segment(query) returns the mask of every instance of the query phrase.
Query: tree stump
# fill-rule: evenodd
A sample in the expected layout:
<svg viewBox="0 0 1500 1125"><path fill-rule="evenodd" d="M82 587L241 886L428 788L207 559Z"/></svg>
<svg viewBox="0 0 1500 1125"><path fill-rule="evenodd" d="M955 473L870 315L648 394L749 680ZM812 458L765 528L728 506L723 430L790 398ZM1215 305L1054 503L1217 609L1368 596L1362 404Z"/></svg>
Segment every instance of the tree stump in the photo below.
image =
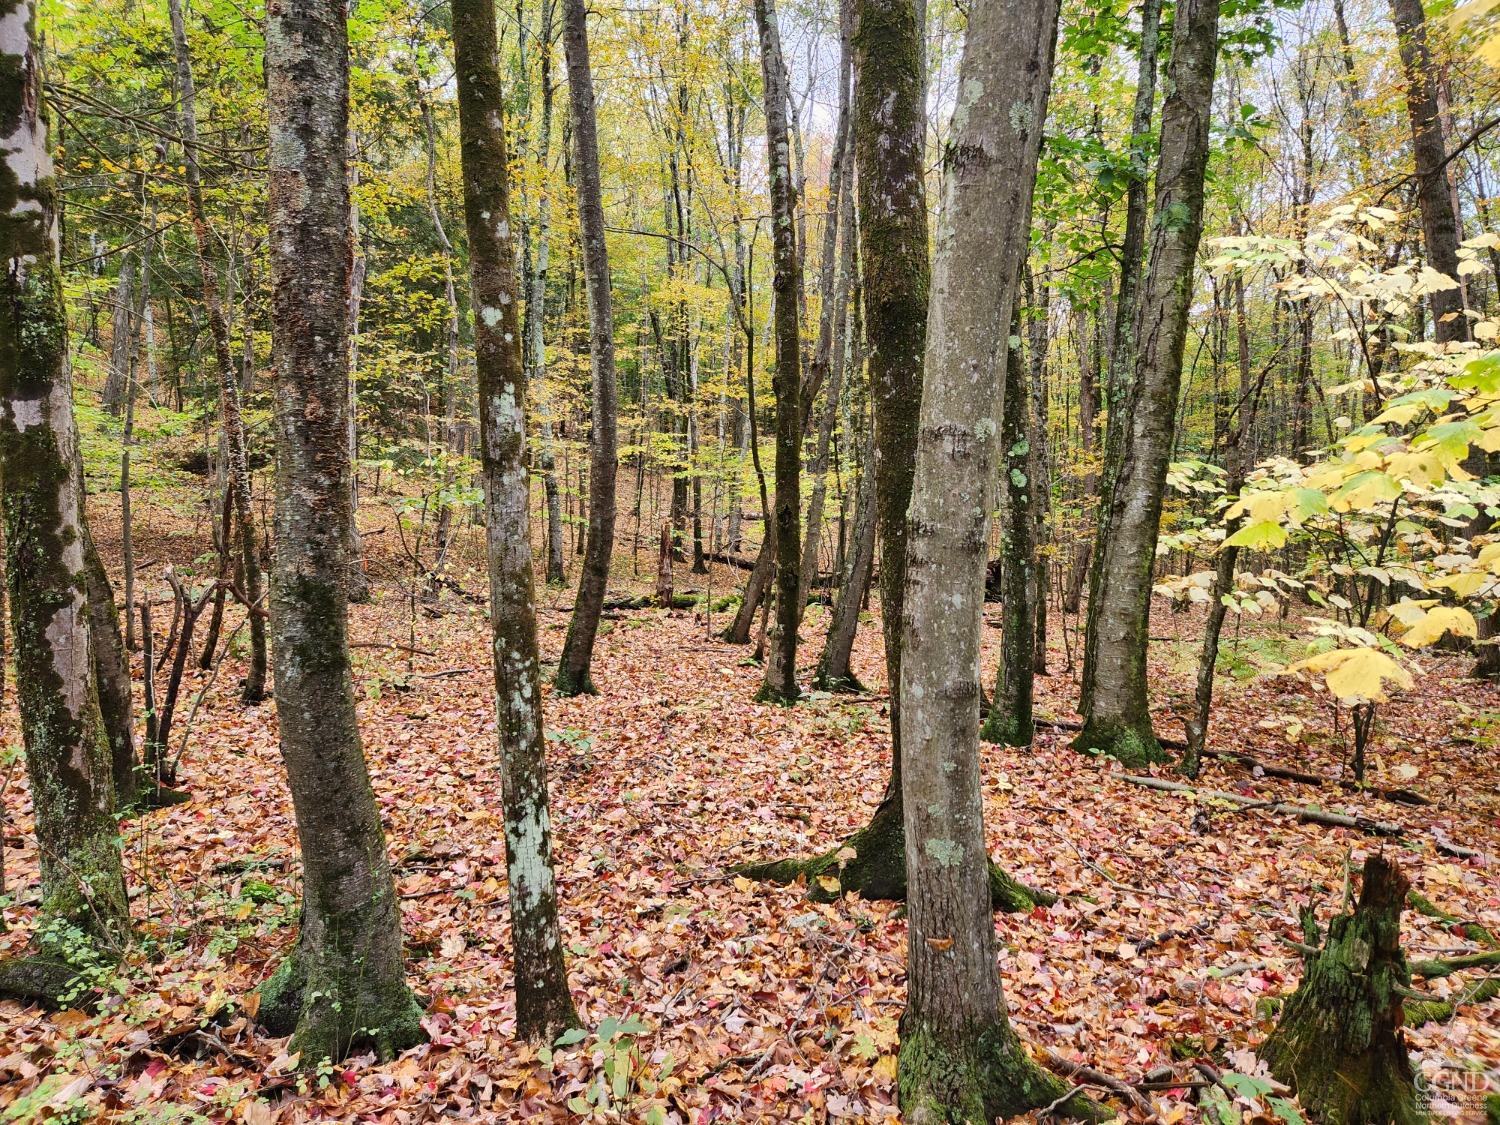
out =
<svg viewBox="0 0 1500 1125"><path fill-rule="evenodd" d="M1425 1120L1403 1034L1403 995L1410 983L1408 964L1400 944L1400 915L1410 884L1396 863L1381 854L1366 859L1359 901L1353 911L1334 918L1322 947L1306 953L1304 979L1286 1004L1276 1028L1259 1052L1277 1079L1296 1090L1304 1107L1326 1125L1404 1125ZM1309 912L1304 913L1303 923L1309 946L1315 946L1319 935Z"/></svg>

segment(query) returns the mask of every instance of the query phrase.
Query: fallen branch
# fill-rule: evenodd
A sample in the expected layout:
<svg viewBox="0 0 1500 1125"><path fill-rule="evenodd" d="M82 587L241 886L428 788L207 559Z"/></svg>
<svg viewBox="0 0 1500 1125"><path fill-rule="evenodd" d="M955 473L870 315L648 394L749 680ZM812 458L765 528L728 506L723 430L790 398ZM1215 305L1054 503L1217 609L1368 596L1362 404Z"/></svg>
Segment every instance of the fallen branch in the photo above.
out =
<svg viewBox="0 0 1500 1125"><path fill-rule="evenodd" d="M1500 965L1500 950L1492 950L1486 952L1462 955L1447 959L1439 959L1419 961L1411 965L1411 974L1429 980L1448 976L1465 969L1487 967Z"/></svg>
<svg viewBox="0 0 1500 1125"><path fill-rule="evenodd" d="M1273 813L1291 815L1302 821L1328 826L1355 829L1374 835L1394 837L1403 835L1405 830L1401 825L1357 816L1331 812L1281 801L1268 804L1262 800L1223 791L1202 789L1181 783L1158 778L1119 773L1113 775L1119 780L1159 791L1186 794L1199 798L1219 800L1244 808L1263 808Z"/></svg>
<svg viewBox="0 0 1500 1125"><path fill-rule="evenodd" d="M1348 792L1367 793L1395 802L1419 806L1431 806L1432 800L1407 788L1387 788L1371 785L1365 785L1346 779L1328 777L1292 768L1266 763L1247 754L1231 751L1214 751L1206 755L1216 759L1235 763L1252 770L1259 770L1263 775L1310 784L1336 784Z"/></svg>
<svg viewBox="0 0 1500 1125"><path fill-rule="evenodd" d="M1500 995L1500 977L1489 976L1444 999L1408 1000L1404 1005L1405 1027L1417 1027L1429 1022L1445 1022L1451 1019L1460 1007L1486 1002Z"/></svg>
<svg viewBox="0 0 1500 1125"><path fill-rule="evenodd" d="M1145 1114L1154 1114L1154 1109L1149 1100L1128 1083L1080 1063L1075 1062L1048 1048L1042 1048L1042 1061L1050 1069L1073 1081L1106 1089L1114 1093Z"/></svg>
<svg viewBox="0 0 1500 1125"><path fill-rule="evenodd" d="M1500 949L1500 941L1485 927L1475 922L1466 921L1437 905L1415 890L1411 890L1407 897L1407 905L1416 912L1447 924L1468 940L1477 942L1492 949Z"/></svg>

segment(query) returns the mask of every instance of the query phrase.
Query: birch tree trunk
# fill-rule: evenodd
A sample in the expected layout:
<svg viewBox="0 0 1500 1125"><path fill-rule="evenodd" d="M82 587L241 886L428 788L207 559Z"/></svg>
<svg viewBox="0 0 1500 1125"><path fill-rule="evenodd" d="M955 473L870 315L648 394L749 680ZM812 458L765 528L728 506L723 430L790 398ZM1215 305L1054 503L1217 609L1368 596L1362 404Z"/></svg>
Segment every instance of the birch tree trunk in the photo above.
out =
<svg viewBox="0 0 1500 1125"><path fill-rule="evenodd" d="M453 510L450 493L456 480L453 459L459 455L461 444L457 427L457 404L459 369L459 310L456 292L454 265L454 250L447 235L438 199L436 179L436 135L431 107L424 96L422 104L426 151L426 194L429 214L442 255L444 270L444 296L447 313L445 324L445 368L440 397L443 414L441 438L446 456L442 474L443 492L439 500L434 542L434 561L425 595L431 601L439 600L444 585L447 557L451 545Z"/></svg>
<svg viewBox="0 0 1500 1125"><path fill-rule="evenodd" d="M592 399L588 531L578 593L554 684L560 694L594 693L591 663L608 582L615 533L618 448L617 391L609 267L602 202L594 92L589 54L584 0L564 0L564 41L577 163L576 174L585 278L589 309Z"/></svg>
<svg viewBox="0 0 1500 1125"><path fill-rule="evenodd" d="M0 995L55 1004L76 987L80 964L94 955L113 956L128 937L129 919L115 811L110 752L94 678L94 640L90 616L82 474L66 347L66 323L59 264L56 188L41 103L41 72L35 10L30 0L3 0L0 4L0 139L0 153L9 172L0 191L0 208L6 217L0 244L5 269L0 278L0 492L18 701L39 853L42 897L33 935L35 955L0 962Z"/></svg>
<svg viewBox="0 0 1500 1125"><path fill-rule="evenodd" d="M800 483L803 422L800 333L801 267L795 223L797 200L791 173L786 78L774 0L755 0L754 8L759 38L765 102L773 243L774 347L773 387L776 419L774 516L775 524L775 619L768 648L764 680L756 699L787 705L800 695L796 677L797 635L801 612L800 599L801 510Z"/></svg>
<svg viewBox="0 0 1500 1125"><path fill-rule="evenodd" d="M207 314L220 387L220 410L227 455L227 472L237 525L245 594L253 609L249 611L250 665L241 689L242 698L251 704L265 698L268 662L264 618L258 611L263 603L263 581L259 555L238 378L230 352L229 333L210 253L210 238L203 202L199 164L195 88L185 29L181 0L169 0L169 13L174 49L189 217L193 228L202 299Z"/></svg>
<svg viewBox="0 0 1500 1125"><path fill-rule="evenodd" d="M1164 104L1149 262L1136 323L1134 376L1117 408L1123 414L1119 456L1107 488L1104 513L1109 534L1096 544L1095 573L1100 576L1088 613L1088 643L1094 674L1092 691L1083 701L1084 728L1073 744L1079 749L1108 753L1131 767L1164 758L1150 723L1146 665L1152 580L1167 466L1172 451L1196 252L1201 232L1209 122L1217 55L1218 0L1185 0L1177 7Z"/></svg>
<svg viewBox="0 0 1500 1125"><path fill-rule="evenodd" d="M499 75L493 0L454 0L455 79L458 93L466 227L468 234L480 411L480 451L483 468L491 593L491 618L519 1036L544 1044L578 1021L567 983L553 871L529 524L529 490L525 441L526 384L518 322L510 216L503 91ZM582 26L583 0L566 0L571 64L573 30Z"/></svg>
<svg viewBox="0 0 1500 1125"><path fill-rule="evenodd" d="M266 20L273 361L276 369L277 541L270 607L278 664L275 689L281 748L293 800L303 867L301 928L295 948L261 990L260 1020L275 1034L294 1032L290 1046L307 1068L369 1048L386 1058L422 1040L421 1012L404 980L399 904L357 724L347 632L348 523L352 519L348 438L349 191L347 178L348 42L343 7L312 0L272 0Z"/></svg>
<svg viewBox="0 0 1500 1125"><path fill-rule="evenodd" d="M353 191L360 183L357 134L351 129L348 146L350 196L349 219L349 237L351 252L351 271L347 311L349 347L349 369L347 381L348 412L347 440L350 469L349 479L351 515L348 528L347 562L348 572L346 587L349 603L365 604L371 599L371 584L366 572L363 541L357 526L358 492L357 374L359 366L362 301L368 266L363 242L360 210Z"/></svg>
<svg viewBox="0 0 1500 1125"><path fill-rule="evenodd" d="M915 476L908 527L901 697L906 864L909 883L908 1004L902 1017L898 1077L901 1109L909 1122L991 1121L1064 1100L1069 1087L1031 1063L1009 1021L998 974L989 887L976 721L983 580L998 451L1002 390L998 368L1010 321L1015 278L1024 255L1057 29L1058 0L981 0L971 8L950 140L945 155L944 198L936 244ZM1091 1107L1077 1096L1064 1102L1064 1111L1088 1114Z"/></svg>

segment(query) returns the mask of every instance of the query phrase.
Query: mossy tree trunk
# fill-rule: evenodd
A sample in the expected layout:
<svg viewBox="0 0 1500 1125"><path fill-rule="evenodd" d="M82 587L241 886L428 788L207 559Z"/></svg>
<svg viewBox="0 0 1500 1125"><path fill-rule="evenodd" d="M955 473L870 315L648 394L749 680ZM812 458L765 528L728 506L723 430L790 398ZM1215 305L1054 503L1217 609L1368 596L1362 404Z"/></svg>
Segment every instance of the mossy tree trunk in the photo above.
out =
<svg viewBox="0 0 1500 1125"><path fill-rule="evenodd" d="M980 733L983 740L1010 746L1028 746L1033 738L1034 651L1036 642L1037 569L1032 474L1034 461L1030 454L1031 406L1028 373L1020 353L1021 325L1018 309L1013 312L1011 337L1015 345L1004 348L1004 407L1000 433L1000 485L1003 495L1002 564L1002 645L993 701Z"/></svg>
<svg viewBox="0 0 1500 1125"><path fill-rule="evenodd" d="M308 1068L367 1047L387 1057L422 1040L421 1013L405 982L398 899L357 725L347 632L348 524L352 517L349 480L347 299L349 278L347 151L348 43L343 8L310 0L284 0L268 8L266 33L273 359L276 367L277 545L269 606L278 662L275 689L281 744L296 818L304 875L301 929L295 949L261 990L260 1018L276 1034L294 1032L291 1045Z"/></svg>
<svg viewBox="0 0 1500 1125"><path fill-rule="evenodd" d="M491 620L519 1035L543 1043L577 1022L564 962L553 868L529 525L529 489L525 435L526 385L517 314L504 119L505 96L500 80L493 0L454 0L453 13L466 227L468 235L479 392L481 441L491 593ZM578 58L573 36L584 24L584 0L564 0L570 66Z"/></svg>
<svg viewBox="0 0 1500 1125"><path fill-rule="evenodd" d="M88 547L79 446L66 353L66 320L58 261L57 196L43 112L36 12L30 0L0 0L0 136L7 173L0 188L0 252L5 262L0 291L0 491L18 704L39 849L42 900L34 922L33 955L0 963L0 994L54 1005L77 992L79 973L99 957L112 957L129 935L129 915L116 825L111 752L96 685Z"/></svg>
<svg viewBox="0 0 1500 1125"><path fill-rule="evenodd" d="M1410 973L1400 942L1400 915L1410 884L1395 862L1378 853L1366 859L1359 901L1353 910L1333 919L1323 947L1305 955L1303 980L1285 1006L1276 1028L1259 1051L1276 1078L1295 1089L1303 1106L1328 1125L1407 1125L1427 1119L1419 1105L1413 1070L1401 1029L1404 1022L1403 993L1409 989ZM1303 928L1310 941L1317 941L1316 925L1306 913Z"/></svg>
<svg viewBox="0 0 1500 1125"><path fill-rule="evenodd" d="M573 130L577 159L575 170L586 286L589 306L592 403L588 528L578 592L554 683L560 694L592 693L591 661L607 587L615 534L618 449L617 422L617 387L609 268L600 176L595 103L584 4L579 0L564 0L564 40Z"/></svg>
<svg viewBox="0 0 1500 1125"><path fill-rule="evenodd" d="M773 372L776 426L774 503L775 537L775 613L763 682L757 699L789 705L799 696L796 665L800 603L801 505L800 487L803 408L799 314L802 302L802 274L795 220L797 210L796 189L791 173L787 83L774 0L755 0L754 8L759 38L766 114L774 272L773 334L775 357Z"/></svg>
<svg viewBox="0 0 1500 1125"><path fill-rule="evenodd" d="M859 255L868 351L867 368L874 419L874 459L879 555L878 577L891 721L892 766L886 792L869 828L848 841L860 856L860 866L845 869L846 888L871 893L856 883L860 871L901 870L904 895L904 848L899 832L878 831L878 822L900 826L904 819L901 802L902 755L899 693L906 556L906 514L911 495L927 324L930 273L925 178L925 37L917 4L910 0L854 0L852 38L854 74L852 137L857 175Z"/></svg>
<svg viewBox="0 0 1500 1125"><path fill-rule="evenodd" d="M201 295L209 323L219 384L221 420L225 442L227 476L238 531L240 562L244 576L244 593L253 608L263 605L263 578L259 555L239 379L230 353L229 331L217 285L201 185L195 89L181 0L169 0L169 13L175 57L187 200L200 279ZM266 694L268 659L264 617L249 610L250 664L240 691L245 702L259 702ZM339 365L347 372L347 360Z"/></svg>
<svg viewBox="0 0 1500 1125"><path fill-rule="evenodd" d="M944 198L937 238L915 473L908 527L901 681L904 828L908 891L908 1003L901 1020L898 1084L901 1109L909 1122L988 1122L1061 1101L1066 1112L1089 1114L1090 1105L1029 1059L1009 1021L996 964L976 718L985 557L994 498L1004 388L997 369L1008 332L1015 280L1024 256L1058 23L1058 0L983 1L971 7L952 131L945 154Z"/></svg>
<svg viewBox="0 0 1500 1125"><path fill-rule="evenodd" d="M1111 402L1111 417L1120 416L1118 450L1109 465L1101 518L1108 530L1095 545L1094 590L1088 611L1082 731L1073 744L1081 750L1108 753L1131 767L1165 758L1152 729L1147 686L1147 654L1152 583L1167 467L1172 452L1196 253L1201 233L1209 125L1218 50L1219 0L1183 0L1176 10L1163 113L1148 264L1133 332L1133 375L1118 402Z"/></svg>

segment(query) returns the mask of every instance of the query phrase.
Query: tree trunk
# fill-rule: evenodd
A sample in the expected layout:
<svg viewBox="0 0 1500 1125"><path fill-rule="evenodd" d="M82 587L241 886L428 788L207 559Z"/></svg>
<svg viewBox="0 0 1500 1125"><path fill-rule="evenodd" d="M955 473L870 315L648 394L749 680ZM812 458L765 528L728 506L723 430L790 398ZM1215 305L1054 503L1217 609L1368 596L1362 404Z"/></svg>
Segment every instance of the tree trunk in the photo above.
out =
<svg viewBox="0 0 1500 1125"><path fill-rule="evenodd" d="M349 141L349 181L350 185L349 236L351 251L351 271L347 313L350 362L347 382L348 452L351 469L349 477L351 513L348 529L347 561L348 569L346 587L349 603L366 604L371 598L370 580L365 570L365 552L357 521L359 487L358 482L357 379L360 354L361 312L367 269L367 260L363 243L360 210L353 189L359 185L358 146L356 134L351 130Z"/></svg>
<svg viewBox="0 0 1500 1125"><path fill-rule="evenodd" d="M282 0L268 7L266 33L273 359L276 371L277 543L269 608L278 659L275 690L281 745L294 807L303 867L301 929L295 948L261 989L260 1018L275 1035L294 1032L290 1047L308 1068L369 1048L386 1058L423 1040L420 1010L405 983L398 902L379 811L368 775L357 723L347 633L348 523L352 519L348 438L348 373L349 195L347 178L348 46L344 9L312 0Z"/></svg>
<svg viewBox="0 0 1500 1125"><path fill-rule="evenodd" d="M901 767L900 679L906 552L906 515L911 494L926 333L930 275L925 184L925 36L916 0L854 0L853 54L854 82L852 138L857 179L859 252L868 352L867 369L874 416L874 463L879 549L879 587L891 723L892 765L886 792L869 825L847 842L859 856L841 872L844 887L872 896L862 877L867 871L882 888L905 892ZM899 872L899 881L884 877Z"/></svg>
<svg viewBox="0 0 1500 1125"><path fill-rule="evenodd" d="M1088 1114L1088 1103L1029 1059L1008 1019L998 974L984 827L976 718L984 564L994 489L1002 386L997 370L1009 323L1015 278L1024 256L1058 20L1057 0L982 0L971 8L952 132L945 156L944 198L937 238L915 477L908 527L901 697L906 868L909 882L908 1003L901 1020L898 1084L901 1109L909 1122L988 1121L1063 1102L1065 1111Z"/></svg>
<svg viewBox="0 0 1500 1125"><path fill-rule="evenodd" d="M774 0L755 0L765 101L774 262L773 311L775 357L773 382L776 422L775 465L775 622L772 628L763 682L758 700L790 705L799 695L796 673L800 603L801 504L800 485L803 408L799 311L802 291L801 265L795 222L798 195L791 176L787 116L788 91Z"/></svg>
<svg viewBox="0 0 1500 1125"><path fill-rule="evenodd" d="M518 325L504 121L504 93L499 74L493 0L456 0L453 6L455 57L472 291L476 308L475 333L491 594L491 616L516 993L518 1035L547 1044L561 1031L578 1023L567 982L553 869L530 537L525 425L526 382ZM587 68L587 55L576 53L584 17L583 0L564 0L569 65ZM575 129L586 164L598 172L592 149L592 99L586 96L588 127ZM605 404L613 421L613 370ZM607 500L613 522L612 480ZM613 448L606 469L613 476Z"/></svg>
<svg viewBox="0 0 1500 1125"><path fill-rule="evenodd" d="M1146 667L1151 589L1167 465L1171 456L1196 253L1201 232L1209 121L1216 64L1219 6L1216 0L1184 0L1177 9L1163 114L1149 264L1133 335L1135 345L1134 376L1117 408L1122 414L1119 454L1109 476L1103 513L1107 533L1095 544L1095 592L1089 606L1086 660L1091 660L1092 690L1083 700L1084 728L1073 745L1081 749L1102 751L1133 767L1164 757L1151 728Z"/></svg>
<svg viewBox="0 0 1500 1125"><path fill-rule="evenodd" d="M1161 0L1143 0L1137 83L1132 113L1130 146L1131 176L1127 191L1126 221L1121 256L1120 284L1105 356L1104 400L1107 408L1103 453L1103 497L1108 498L1125 455L1128 398L1134 383L1138 338L1136 332L1140 306L1140 287L1144 261L1149 179L1149 157L1159 51ZM1103 566L1105 546L1111 535L1109 504L1100 504L1088 578L1090 599L1090 622L1106 576ZM1086 635L1079 709L1088 711L1097 673L1096 633L1091 627Z"/></svg>
<svg viewBox="0 0 1500 1125"><path fill-rule="evenodd" d="M1428 1119L1420 1105L1411 1062L1401 1029L1404 1023L1403 994L1410 986L1409 968L1400 943L1400 917L1410 883L1394 861L1375 853L1365 860L1361 894L1354 910L1332 919L1324 946L1305 955L1303 980L1284 1007L1276 1028L1258 1052L1276 1078L1295 1089L1302 1106L1329 1125L1414 1125ZM1317 941L1317 927L1310 910L1304 907L1303 928L1308 945Z"/></svg>
<svg viewBox="0 0 1500 1125"><path fill-rule="evenodd" d="M993 701L981 733L982 740L1012 746L1030 746L1033 736L1034 659L1037 574L1032 472L1034 463L1030 455L1031 407L1028 374L1020 349L1021 327L1018 309L1012 316L1012 336L1016 344L1000 350L1004 367L1003 410L999 438L1002 502L1002 647Z"/></svg>
<svg viewBox="0 0 1500 1125"><path fill-rule="evenodd" d="M134 325L133 292L134 256L126 253L121 263L116 286L112 314L112 332L109 369L102 395L102 404L109 413L119 416L125 395Z"/></svg>
<svg viewBox="0 0 1500 1125"><path fill-rule="evenodd" d="M845 566L824 647L813 683L818 690L864 692L864 687L851 668L852 647L857 632L860 610L870 579L875 537L876 516L873 441L866 435L856 496L853 542L845 557Z"/></svg>
<svg viewBox="0 0 1500 1125"><path fill-rule="evenodd" d="M96 684L102 721L110 749L116 808L122 811L132 808L140 798L137 768L138 760L134 741L132 683L129 661L122 634L119 616L106 572L89 531L84 527L85 573Z"/></svg>
<svg viewBox="0 0 1500 1125"><path fill-rule="evenodd" d="M263 586L246 446L246 435L241 410L240 387L229 349L229 335L210 254L210 237L204 208L199 167L195 88L184 24L181 0L168 0L176 67L189 217L193 228L203 303L207 313L220 385L220 405L227 456L227 470L238 524L240 556L245 577L244 592L251 605L258 608L263 602ZM249 670L240 690L243 699L251 704L265 698L268 663L264 619L252 611L249 616L251 656Z"/></svg>
<svg viewBox="0 0 1500 1125"><path fill-rule="evenodd" d="M591 662L608 581L615 534L618 448L616 376L610 279L600 178L595 99L583 0L564 0L564 43L568 71L572 126L577 156L576 178L585 278L589 306L592 401L588 530L578 592L554 683L560 695L592 693Z"/></svg>
<svg viewBox="0 0 1500 1125"><path fill-rule="evenodd" d="M42 898L32 939L36 955L0 962L0 995L52 1005L83 993L78 973L97 957L113 958L128 935L129 917L115 813L110 749L96 691L82 472L67 358L65 307L60 279L56 189L41 102L41 73L35 11L29 0L9 0L3 12L6 32L0 39L4 95L0 102L0 143L9 170L0 205L8 218L0 244L6 266L0 278L0 484L18 703L39 851Z"/></svg>

